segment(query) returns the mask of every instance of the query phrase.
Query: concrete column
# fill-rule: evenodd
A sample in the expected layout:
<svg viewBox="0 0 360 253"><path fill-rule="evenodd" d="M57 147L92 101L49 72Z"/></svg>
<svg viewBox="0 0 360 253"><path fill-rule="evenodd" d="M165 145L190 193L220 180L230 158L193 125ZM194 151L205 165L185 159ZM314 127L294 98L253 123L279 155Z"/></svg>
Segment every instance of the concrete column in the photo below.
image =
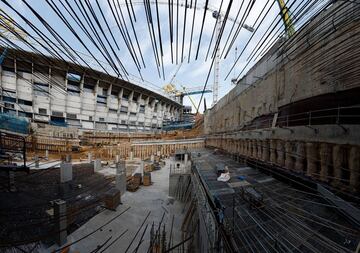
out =
<svg viewBox="0 0 360 253"><path fill-rule="evenodd" d="M269 145L269 140L264 140L262 143L263 147L261 148L263 149L262 154L262 160L266 162L268 162L270 158Z"/></svg>
<svg viewBox="0 0 360 253"><path fill-rule="evenodd" d="M358 147L352 146L349 153L349 160L350 180L350 190L355 192L359 190L360 188L360 148Z"/></svg>
<svg viewBox="0 0 360 253"><path fill-rule="evenodd" d="M293 151L292 145L293 145L290 141L286 141L285 144L285 168L289 170L294 170L294 166Z"/></svg>
<svg viewBox="0 0 360 253"><path fill-rule="evenodd" d="M261 160L262 158L262 146L263 144L261 140L257 140L257 159Z"/></svg>
<svg viewBox="0 0 360 253"><path fill-rule="evenodd" d="M100 159L96 159L94 162L94 171L97 172L101 170L101 160Z"/></svg>
<svg viewBox="0 0 360 253"><path fill-rule="evenodd" d="M144 161L141 161L140 164L140 172L143 176L144 174Z"/></svg>
<svg viewBox="0 0 360 253"><path fill-rule="evenodd" d="M305 144L302 142L297 142L296 145L296 152L295 167L295 171L302 173L304 171L305 161L305 154L306 156L305 148Z"/></svg>
<svg viewBox="0 0 360 253"><path fill-rule="evenodd" d="M121 196L122 195L126 192L126 169L125 162L123 159L116 164L116 179L115 181L116 187L120 192Z"/></svg>
<svg viewBox="0 0 360 253"><path fill-rule="evenodd" d="M250 157L251 157L252 153L252 141L251 140L247 140L247 156Z"/></svg>
<svg viewBox="0 0 360 253"><path fill-rule="evenodd" d="M54 201L54 219L56 223L56 227L55 231L58 231L56 237L56 241L59 246L61 246L65 244L67 240L67 219L66 206L66 202L63 200L59 199Z"/></svg>
<svg viewBox="0 0 360 253"><path fill-rule="evenodd" d="M133 151L130 151L130 160L133 160Z"/></svg>
<svg viewBox="0 0 360 253"><path fill-rule="evenodd" d="M312 177L314 176L314 173L316 173L318 169L317 166L318 154L317 150L318 152L317 146L313 143L306 143L306 155L307 169L307 173L306 171L307 176Z"/></svg>
<svg viewBox="0 0 360 253"><path fill-rule="evenodd" d="M115 157L115 163L119 163L120 159L120 157L121 156L117 155Z"/></svg>
<svg viewBox="0 0 360 253"><path fill-rule="evenodd" d="M9 184L9 188L10 192L16 192L15 179L15 172L11 170L8 171Z"/></svg>
<svg viewBox="0 0 360 253"><path fill-rule="evenodd" d="M88 155L88 163L91 163L92 161L92 153L89 152Z"/></svg>
<svg viewBox="0 0 360 253"><path fill-rule="evenodd" d="M285 163L285 153L284 144L282 140L278 140L276 144L277 160L277 164L282 167L284 167Z"/></svg>
<svg viewBox="0 0 360 253"><path fill-rule="evenodd" d="M336 145L334 146L333 147L332 157L333 159L333 171L334 177L332 181L332 185L333 185L336 187L340 186L343 182L341 180L343 176L343 168L342 170L344 158L344 154L343 150L340 145Z"/></svg>
<svg viewBox="0 0 360 253"><path fill-rule="evenodd" d="M45 159L48 160L49 160L49 151L47 150L45 150Z"/></svg>
<svg viewBox="0 0 360 253"><path fill-rule="evenodd" d="M256 140L252 140L252 158L256 159L257 157L257 141Z"/></svg>
<svg viewBox="0 0 360 253"><path fill-rule="evenodd" d="M61 183L65 183L71 181L73 177L73 175L72 164L68 162L62 162L60 165L60 181Z"/></svg>
<svg viewBox="0 0 360 253"><path fill-rule="evenodd" d="M321 181L327 182L329 181L329 177L327 176L331 175L330 170L330 166L332 158L332 150L330 145L326 143L322 143L320 146L320 153L319 151L320 157L320 164L321 162L320 169L320 174L319 176Z"/></svg>
<svg viewBox="0 0 360 253"><path fill-rule="evenodd" d="M35 168L39 168L39 156L37 155L35 155L34 159L35 157Z"/></svg>
<svg viewBox="0 0 360 253"><path fill-rule="evenodd" d="M185 167L187 165L188 161L188 155L186 152L184 155L184 161Z"/></svg>
<svg viewBox="0 0 360 253"><path fill-rule="evenodd" d="M248 156L248 149L249 151L248 140L246 139L243 140L244 144L243 142L244 148L244 150L243 154L244 156Z"/></svg>
<svg viewBox="0 0 360 253"><path fill-rule="evenodd" d="M276 163L276 140L270 140L270 162L274 164Z"/></svg>
<svg viewBox="0 0 360 253"><path fill-rule="evenodd" d="M246 156L247 156L247 149L248 151L247 147L248 149L247 144L247 140L245 140L247 139L243 140L243 155Z"/></svg>
<svg viewBox="0 0 360 253"><path fill-rule="evenodd" d="M66 154L65 158L65 162L70 163L71 161L71 155L70 154Z"/></svg>

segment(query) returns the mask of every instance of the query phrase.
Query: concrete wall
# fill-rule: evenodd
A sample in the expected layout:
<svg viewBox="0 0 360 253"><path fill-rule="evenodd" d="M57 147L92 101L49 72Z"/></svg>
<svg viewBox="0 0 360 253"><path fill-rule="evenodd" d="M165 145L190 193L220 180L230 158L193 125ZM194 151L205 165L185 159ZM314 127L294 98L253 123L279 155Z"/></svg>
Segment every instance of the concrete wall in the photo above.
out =
<svg viewBox="0 0 360 253"><path fill-rule="evenodd" d="M209 137L206 141L206 146L220 149L236 157L240 156L254 160L260 161L270 165L276 166L290 173L299 174L330 185L341 190L356 193L360 192L360 146L337 143L322 142L318 142L314 140L308 140L288 138L261 138L256 134L244 136L219 136Z"/></svg>
<svg viewBox="0 0 360 253"><path fill-rule="evenodd" d="M346 9L338 6L344 3L338 3L322 14L302 30L293 40L289 40L283 49L277 50L277 45L268 53L239 81L238 85L225 96L212 108L206 112L204 120L206 134L218 133L240 129L253 120L258 117L278 112L280 107L316 96L352 89L360 86L356 71L349 73L344 73L339 70L358 66L348 62L358 62L358 51L356 45L360 45L360 19L360 8L358 4L349 5ZM279 54L285 48L291 48L285 53ZM321 23L321 18L332 17Z"/></svg>
<svg viewBox="0 0 360 253"><path fill-rule="evenodd" d="M340 1L321 14L296 34L294 39L288 40L283 48L278 49L278 44L273 48L239 81L238 85L205 114L204 120L206 139L206 146L221 149L235 157L241 156L246 159L260 161L270 166L276 166L288 172L311 178L328 184L343 191L358 193L360 189L360 129L358 120L359 108L358 94L360 86L358 75L360 68L359 62L360 50L360 5ZM322 109L335 114L335 120L326 123L322 122L307 121L313 111L318 107L318 103L322 103ZM280 121L276 117L285 112L289 118L295 106L306 118L298 124L275 124ZM344 108L339 109L344 104L348 107L352 106L351 113L344 113L343 117L354 121L350 123L339 123L339 115ZM257 126L261 119L266 119L267 124ZM329 110L335 103L337 110L333 111ZM325 112L322 116L329 117Z"/></svg>

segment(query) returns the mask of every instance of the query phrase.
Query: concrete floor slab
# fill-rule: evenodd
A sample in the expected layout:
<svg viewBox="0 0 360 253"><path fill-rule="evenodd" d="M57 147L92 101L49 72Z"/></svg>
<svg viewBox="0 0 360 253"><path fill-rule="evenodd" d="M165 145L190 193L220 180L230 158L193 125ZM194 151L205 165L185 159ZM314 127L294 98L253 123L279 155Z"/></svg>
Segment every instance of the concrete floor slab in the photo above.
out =
<svg viewBox="0 0 360 253"><path fill-rule="evenodd" d="M174 244L181 241L181 234L180 230L183 217L182 210L184 205L178 201L174 201L168 196L169 182L169 166L165 165L161 170L152 172L152 178L153 184L150 186L141 186L139 190L135 192L126 192L122 197L122 204L118 207L116 212L106 210L94 217L68 237L68 243L73 242L97 229L99 227L119 214L127 208L131 208L101 230L96 232L87 238L71 246L70 252L90 252L103 243L112 235L112 239L106 244L109 244L124 231L128 230L123 236L104 252L124 252L130 243L147 214L151 212L147 220L128 252L133 252L137 245L144 228L148 223L148 227L144 237L144 241L141 245L138 252L146 252L149 246L150 240L150 230L153 223L157 226L159 223L163 214L165 213L163 224L166 223L167 241L170 234L170 228L173 215L175 216L174 221L173 232ZM57 248L53 246L51 249Z"/></svg>

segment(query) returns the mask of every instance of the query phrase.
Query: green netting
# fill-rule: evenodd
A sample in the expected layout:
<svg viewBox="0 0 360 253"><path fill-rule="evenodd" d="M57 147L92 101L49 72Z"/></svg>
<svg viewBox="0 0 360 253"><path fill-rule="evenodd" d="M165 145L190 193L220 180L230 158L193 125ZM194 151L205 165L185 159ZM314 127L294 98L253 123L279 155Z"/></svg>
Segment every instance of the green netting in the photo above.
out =
<svg viewBox="0 0 360 253"><path fill-rule="evenodd" d="M6 130L19 133L28 134L29 130L29 122L27 118L23 117L19 117L17 116L4 113L0 113L0 129Z"/></svg>

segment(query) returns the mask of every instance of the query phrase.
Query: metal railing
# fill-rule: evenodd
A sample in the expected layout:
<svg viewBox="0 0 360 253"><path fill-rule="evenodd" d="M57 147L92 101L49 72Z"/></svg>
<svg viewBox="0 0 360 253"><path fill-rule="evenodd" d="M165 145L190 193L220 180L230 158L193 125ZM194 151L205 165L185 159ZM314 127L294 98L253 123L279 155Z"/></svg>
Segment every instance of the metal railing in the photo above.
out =
<svg viewBox="0 0 360 253"><path fill-rule="evenodd" d="M345 125L360 124L360 104L355 106L341 107L317 110L313 110L305 112L283 115L280 114L277 118L276 123L273 127L278 127L282 128L286 127L303 126L333 125ZM239 131L254 130L272 128L275 114L264 116L267 119L256 119L248 124L242 125L234 131ZM219 131L216 133L223 133L223 131Z"/></svg>

